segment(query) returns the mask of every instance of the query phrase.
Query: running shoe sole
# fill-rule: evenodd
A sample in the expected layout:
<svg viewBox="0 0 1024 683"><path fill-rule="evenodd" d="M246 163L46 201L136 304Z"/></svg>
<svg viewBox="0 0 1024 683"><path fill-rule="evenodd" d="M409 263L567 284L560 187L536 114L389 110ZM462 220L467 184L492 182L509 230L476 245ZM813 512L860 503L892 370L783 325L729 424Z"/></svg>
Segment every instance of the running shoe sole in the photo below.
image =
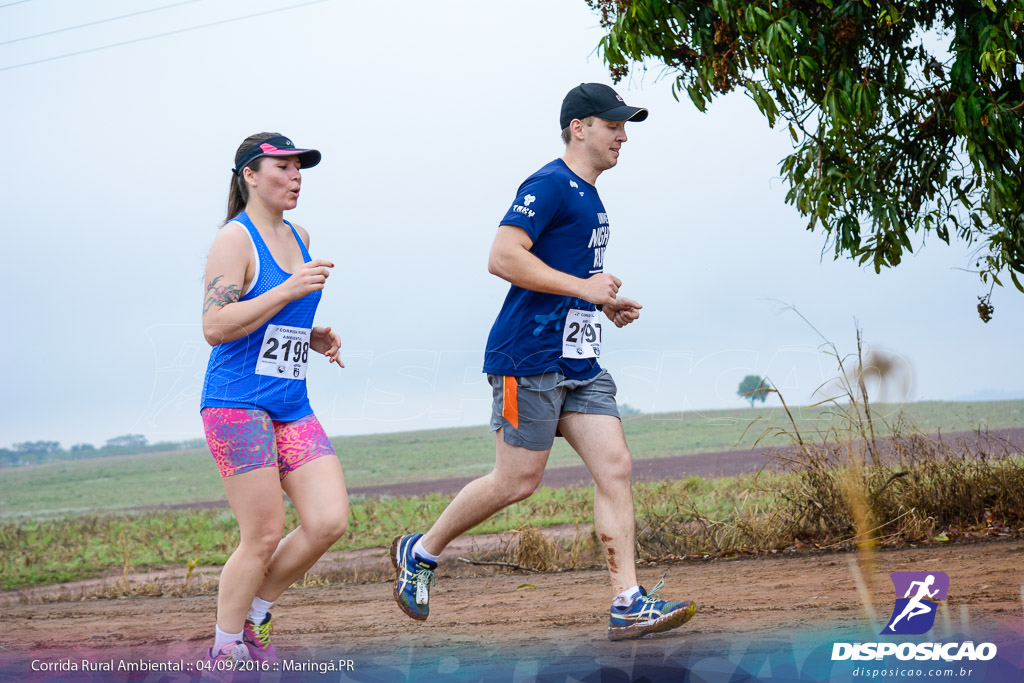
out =
<svg viewBox="0 0 1024 683"><path fill-rule="evenodd" d="M427 619L428 615L417 613L409 610L401 601L398 587L398 583L401 572L400 561L398 555L400 542L403 536L398 536L393 541L390 552L391 560L396 572L393 590L393 596L396 602L402 611L410 617L418 621L423 621Z"/></svg>
<svg viewBox="0 0 1024 683"><path fill-rule="evenodd" d="M676 628L686 623L694 616L698 609L697 604L690 604L685 607L658 618L650 622L621 627L608 627L608 639L614 641L638 638L646 634L662 632Z"/></svg>

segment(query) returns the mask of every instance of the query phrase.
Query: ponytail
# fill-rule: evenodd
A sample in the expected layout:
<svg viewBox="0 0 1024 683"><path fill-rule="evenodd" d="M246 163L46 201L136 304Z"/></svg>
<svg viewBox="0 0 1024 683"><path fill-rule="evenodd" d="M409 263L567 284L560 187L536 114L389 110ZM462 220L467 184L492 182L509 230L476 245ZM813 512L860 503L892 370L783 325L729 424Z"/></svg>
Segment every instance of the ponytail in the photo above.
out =
<svg viewBox="0 0 1024 683"><path fill-rule="evenodd" d="M232 169L232 174L227 203L227 214L222 225L227 224L245 209L249 196L249 189L244 179L244 168L242 169ZM279 136L279 133L269 132L264 132L249 136L241 144L236 152L236 158L250 148L270 138ZM257 172L264 157L258 157L244 167Z"/></svg>

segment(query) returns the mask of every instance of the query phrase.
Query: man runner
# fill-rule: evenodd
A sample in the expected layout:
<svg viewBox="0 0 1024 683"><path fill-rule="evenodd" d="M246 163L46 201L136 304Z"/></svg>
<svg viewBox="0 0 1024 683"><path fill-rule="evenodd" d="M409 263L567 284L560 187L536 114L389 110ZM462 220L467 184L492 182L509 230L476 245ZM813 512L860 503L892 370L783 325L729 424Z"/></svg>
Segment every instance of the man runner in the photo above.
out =
<svg viewBox="0 0 1024 683"><path fill-rule="evenodd" d="M489 271L512 284L488 339L484 366L493 390L491 431L496 433L496 462L492 472L465 485L426 534L410 534L395 538L391 551L396 573L394 596L401 609L412 618L423 621L429 615L429 593L439 555L451 541L505 507L530 496L539 485L556 434L564 437L584 461L595 481L594 518L611 577L613 592L608 635L614 641L678 627L695 615L696 604L656 599L663 580L649 593L637 584L635 565L635 530L630 457L615 402L616 387L609 373L598 365L602 341L601 312L619 328L637 320L641 304L617 294L622 281L603 271L604 252L609 238L609 221L594 184L601 173L615 166L626 138L625 122L646 120L647 109L627 106L611 87L590 82L573 88L563 100L560 119L565 154L534 173L520 187L514 203L502 220L490 252Z"/></svg>

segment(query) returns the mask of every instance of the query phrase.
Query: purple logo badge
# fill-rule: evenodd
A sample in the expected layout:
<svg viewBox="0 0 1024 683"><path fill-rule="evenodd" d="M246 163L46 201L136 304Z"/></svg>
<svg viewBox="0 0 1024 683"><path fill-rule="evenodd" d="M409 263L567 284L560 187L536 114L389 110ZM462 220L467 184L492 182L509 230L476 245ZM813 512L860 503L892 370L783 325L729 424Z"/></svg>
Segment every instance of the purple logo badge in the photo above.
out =
<svg viewBox="0 0 1024 683"><path fill-rule="evenodd" d="M949 578L944 572L895 572L890 575L897 596L893 613L887 625L880 634L920 635L930 630L934 623L938 602L946 601L949 585Z"/></svg>

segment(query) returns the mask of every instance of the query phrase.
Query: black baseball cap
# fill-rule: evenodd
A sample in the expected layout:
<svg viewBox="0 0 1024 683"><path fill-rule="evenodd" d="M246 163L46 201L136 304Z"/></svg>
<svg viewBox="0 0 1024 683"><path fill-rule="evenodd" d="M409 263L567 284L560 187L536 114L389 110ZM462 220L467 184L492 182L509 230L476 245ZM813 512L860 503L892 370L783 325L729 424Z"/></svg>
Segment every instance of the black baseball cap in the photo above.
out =
<svg viewBox="0 0 1024 683"><path fill-rule="evenodd" d="M317 150L296 148L291 140L284 136L275 136L244 150L236 157L233 172L238 174L252 161L263 156L298 156L302 169L310 168L317 165L321 160L321 153Z"/></svg>
<svg viewBox="0 0 1024 683"><path fill-rule="evenodd" d="M583 83L570 90L563 100L560 116L560 129L565 129L575 119L583 119L589 116L595 116L610 121L644 121L648 115L648 109L627 106L621 97L609 86L598 83Z"/></svg>

